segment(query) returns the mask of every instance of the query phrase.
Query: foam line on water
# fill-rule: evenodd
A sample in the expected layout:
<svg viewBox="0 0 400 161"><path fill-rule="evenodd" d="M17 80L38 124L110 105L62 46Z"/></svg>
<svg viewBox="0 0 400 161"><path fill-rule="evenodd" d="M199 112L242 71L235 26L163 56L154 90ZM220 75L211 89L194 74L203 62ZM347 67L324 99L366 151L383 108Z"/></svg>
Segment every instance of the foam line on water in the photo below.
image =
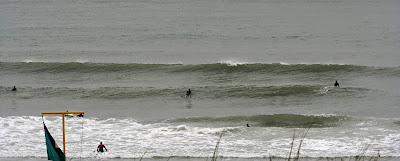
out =
<svg viewBox="0 0 400 161"><path fill-rule="evenodd" d="M188 157L210 157L221 132L224 132L220 146L220 154L226 157L263 157L267 154L273 156L284 157L291 142L291 136L295 129L298 134L302 132L302 128L262 127L249 128L242 126L222 127L196 126L179 123L156 123L144 124L128 118L123 119L111 118L107 119L91 118L67 118L66 127L67 157L80 153L82 126L84 126L83 132L82 153L83 157L98 157L93 152L101 140L113 154L106 157L139 158L149 147L146 157L167 157L171 156ZM370 120L361 121L365 124L355 119L344 125L335 127L311 129L302 146L302 156L313 157L338 157L359 155L361 149L370 144L371 148L367 149L365 155L370 156L375 155L377 150L381 150L382 156L398 157L400 149L399 143L400 137L398 126L391 120L382 120L375 124L368 123ZM29 116L0 117L0 142L7 146L0 147L0 157L45 157L46 155L42 122L41 117ZM61 117L45 117L46 125L60 146L62 138ZM299 138L297 138L294 145L299 146ZM384 127L374 128L378 125Z"/></svg>

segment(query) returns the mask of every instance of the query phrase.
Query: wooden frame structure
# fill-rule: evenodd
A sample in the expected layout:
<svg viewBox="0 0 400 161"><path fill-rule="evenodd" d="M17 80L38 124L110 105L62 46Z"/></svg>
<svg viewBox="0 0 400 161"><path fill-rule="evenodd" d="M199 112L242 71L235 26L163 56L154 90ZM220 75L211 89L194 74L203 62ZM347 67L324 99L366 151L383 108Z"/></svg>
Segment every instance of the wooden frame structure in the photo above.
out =
<svg viewBox="0 0 400 161"><path fill-rule="evenodd" d="M66 154L65 139L65 114L82 114L83 116L84 112L82 111L67 111L65 112L42 112L42 115L49 114L60 114L62 115L62 119L63 135L63 149L64 155Z"/></svg>

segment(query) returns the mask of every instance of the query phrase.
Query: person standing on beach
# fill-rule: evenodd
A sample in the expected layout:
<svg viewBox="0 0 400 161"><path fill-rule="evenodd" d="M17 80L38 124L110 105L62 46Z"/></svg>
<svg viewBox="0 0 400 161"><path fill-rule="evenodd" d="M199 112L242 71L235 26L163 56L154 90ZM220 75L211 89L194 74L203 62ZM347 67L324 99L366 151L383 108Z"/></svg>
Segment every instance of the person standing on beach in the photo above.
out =
<svg viewBox="0 0 400 161"><path fill-rule="evenodd" d="M102 152L108 151L106 147L104 147L106 146L102 144L102 143L101 141L99 146L98 144L97 152ZM105 151L104 150L105 148Z"/></svg>

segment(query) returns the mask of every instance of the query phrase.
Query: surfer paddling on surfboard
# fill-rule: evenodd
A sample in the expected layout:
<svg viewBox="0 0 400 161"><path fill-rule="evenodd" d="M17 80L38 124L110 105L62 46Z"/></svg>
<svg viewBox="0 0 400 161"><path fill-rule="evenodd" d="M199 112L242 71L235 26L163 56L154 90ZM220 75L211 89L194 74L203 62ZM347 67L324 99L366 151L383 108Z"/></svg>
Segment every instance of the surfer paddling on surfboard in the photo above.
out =
<svg viewBox="0 0 400 161"><path fill-rule="evenodd" d="M339 86L339 84L336 79L336 83L335 81L334 86Z"/></svg>
<svg viewBox="0 0 400 161"><path fill-rule="evenodd" d="M191 97L191 90L190 89L186 92L185 97L185 98L190 97Z"/></svg>

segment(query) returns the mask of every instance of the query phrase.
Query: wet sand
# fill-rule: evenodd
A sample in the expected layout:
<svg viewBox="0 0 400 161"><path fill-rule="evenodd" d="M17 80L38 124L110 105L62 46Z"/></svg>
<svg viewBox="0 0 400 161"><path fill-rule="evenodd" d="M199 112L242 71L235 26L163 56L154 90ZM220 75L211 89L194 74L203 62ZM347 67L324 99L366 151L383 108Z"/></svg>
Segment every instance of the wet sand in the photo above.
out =
<svg viewBox="0 0 400 161"><path fill-rule="evenodd" d="M170 161L204 161L211 160L211 158L197 158L177 157L173 157L169 158L145 158L141 160L144 161L165 161L169 160ZM136 159L130 158L125 159L119 158L68 158L65 160L78 161L95 161L102 160L121 161L125 161L140 160L140 158L134 158ZM271 159L269 158L217 158L217 160L232 161L268 161ZM46 158L0 158L0 161L45 161L48 159ZM400 160L400 158L396 157L383 157L379 158L373 157L371 160L371 157L364 157L360 160L363 161L375 160L380 161L396 161ZM322 158L323 157L319 158L300 158L300 160L311 161L325 161L329 158ZM350 158L347 157L343 158L330 158L328 159L331 161L331 160L335 161L348 160L355 160L355 158ZM284 161L288 159L280 158L272 158L272 161Z"/></svg>

